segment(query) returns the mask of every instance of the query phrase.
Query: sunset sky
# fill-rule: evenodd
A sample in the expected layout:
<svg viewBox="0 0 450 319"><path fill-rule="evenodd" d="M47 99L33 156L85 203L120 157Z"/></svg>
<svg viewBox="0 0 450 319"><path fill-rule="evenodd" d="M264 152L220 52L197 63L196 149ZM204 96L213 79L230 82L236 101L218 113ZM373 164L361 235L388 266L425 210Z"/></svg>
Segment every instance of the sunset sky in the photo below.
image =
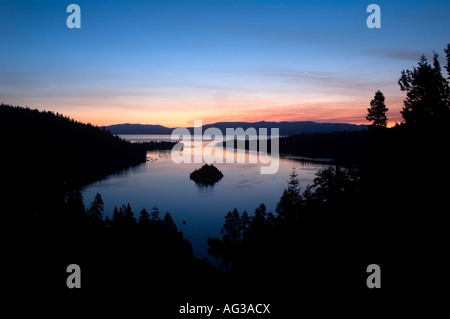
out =
<svg viewBox="0 0 450 319"><path fill-rule="evenodd" d="M390 122L401 121L400 111L405 94L400 91L397 81L403 69L410 69L418 63L421 53L431 59L433 50L438 51L443 62L443 49L450 41L450 0L412 1L310 0L306 1L260 0L206 0L100 1L94 0L20 1L0 0L0 102L59 112L81 121L101 125L124 123L160 124L172 127L191 125L196 118L206 123L224 121L284 121L311 120L321 122L365 123L366 110L376 91L381 90L386 97ZM81 29L68 29L66 8L71 2L81 6ZM381 29L368 29L366 7L375 2L381 7Z"/></svg>

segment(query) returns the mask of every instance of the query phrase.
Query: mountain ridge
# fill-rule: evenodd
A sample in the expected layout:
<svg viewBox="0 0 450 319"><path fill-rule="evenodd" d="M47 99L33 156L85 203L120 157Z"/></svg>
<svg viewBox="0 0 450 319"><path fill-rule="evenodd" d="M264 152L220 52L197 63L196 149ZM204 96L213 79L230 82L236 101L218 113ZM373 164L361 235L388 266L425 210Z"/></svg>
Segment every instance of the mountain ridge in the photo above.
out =
<svg viewBox="0 0 450 319"><path fill-rule="evenodd" d="M256 122L218 122L211 124L202 125L203 130L208 128L215 127L219 129L224 133L226 128L235 128L242 127L244 130L250 127L254 127L255 129L264 128L270 129L273 128L279 128L279 134L283 136L300 134L305 133L328 133L342 131L358 131L367 129L367 125L363 125L344 123L334 123L328 122L324 123L320 123L312 121L296 121L292 122L286 121L279 122L269 121L260 121ZM124 124L119 124L104 126L107 130L114 134L171 134L173 129L162 125L146 124L140 124L122 123ZM193 132L193 127L186 127L192 134Z"/></svg>

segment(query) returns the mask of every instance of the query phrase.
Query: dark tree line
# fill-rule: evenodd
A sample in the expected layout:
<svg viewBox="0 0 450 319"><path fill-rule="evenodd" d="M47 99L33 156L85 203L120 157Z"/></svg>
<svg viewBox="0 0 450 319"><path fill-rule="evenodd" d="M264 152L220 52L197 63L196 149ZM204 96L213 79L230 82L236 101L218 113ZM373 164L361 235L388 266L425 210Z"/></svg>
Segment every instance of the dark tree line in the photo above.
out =
<svg viewBox="0 0 450 319"><path fill-rule="evenodd" d="M66 185L72 187L80 186L106 176L118 170L137 164L145 162L146 156L145 150L136 145L125 141L106 130L92 125L79 122L57 113L46 111L41 111L1 104L0 109L0 133L8 138L3 141L2 146L5 151L1 164L10 166L16 169L33 166L35 174L40 173L46 182L58 185Z"/></svg>
<svg viewBox="0 0 450 319"><path fill-rule="evenodd" d="M425 56L421 57L417 68L415 67L411 70L402 71L401 77L398 82L402 91L405 91L407 96L404 102L404 106L401 112L406 124L412 126L421 126L444 125L448 124L450 120L450 92L449 83L442 73L441 67L438 58L438 54L434 53L432 65L430 64ZM448 48L447 48L447 65L449 57Z"/></svg>
<svg viewBox="0 0 450 319"><path fill-rule="evenodd" d="M2 152L1 163L3 167L9 167L13 170L29 170L40 184L44 183L68 189L73 189L102 178L119 170L145 162L147 150L164 149L171 149L175 143L169 142L152 142L130 143L112 134L104 128L82 123L61 114L48 111L40 111L22 107L0 104L0 133L5 137L2 141Z"/></svg>
<svg viewBox="0 0 450 319"><path fill-rule="evenodd" d="M146 292L141 297L145 300L154 299L162 304L155 304L155 309L164 304L179 302L183 296L191 294L192 287L199 282L210 281L220 279L210 265L194 257L191 244L179 230L169 211L162 215L156 206L148 212L144 208L136 215L129 204L114 208L111 218L105 215L103 199L98 193L89 206L85 208L82 194L76 190L68 192L57 208L47 207L55 212L37 218L33 226L8 225L14 227L15 240L6 260L15 268L9 273L18 274L27 271L26 267L32 267L33 273L25 276L14 276L14 289L35 294L46 292L61 293L60 298L73 302L80 302L84 300L105 300L118 297L122 300L126 300L129 294L134 295L138 292ZM68 264L77 263L82 269L82 291L77 294L67 289L64 285L67 275L64 271Z"/></svg>
<svg viewBox="0 0 450 319"><path fill-rule="evenodd" d="M448 75L446 79L441 68L438 54L434 52L432 65L429 63L425 55L421 55L418 65L411 70L403 70L398 81L401 90L406 92L406 97L402 111L400 112L404 120L405 125L418 128L431 129L435 126L441 127L447 125L450 121L450 88L448 79L450 79L450 43L445 50L447 63L446 67ZM385 98L382 92L378 90L368 109L367 120L372 122L371 127L386 127L387 123L387 118L386 114L388 110L384 102Z"/></svg>
<svg viewBox="0 0 450 319"><path fill-rule="evenodd" d="M240 215L236 208L225 215L225 222L222 229L222 239L214 238L208 240L209 248L208 253L218 261L222 270L230 271L236 263L239 272L241 266L249 261L245 256L253 256L252 251L257 251L264 248L264 243L268 245L265 248L271 247L275 249L279 244L282 248L293 243L285 242L280 242L280 238L284 238L302 229L307 224L314 225L336 222L350 218L342 214L342 209L351 210L348 205L360 195L359 184L359 174L355 171L331 166L317 172L312 184L307 186L305 190L301 192L300 183L295 167L290 174L287 187L283 192L276 206L276 215L268 211L263 203L255 209L253 216L249 216L246 210ZM271 243L267 244L270 238Z"/></svg>
<svg viewBox="0 0 450 319"><path fill-rule="evenodd" d="M16 211L10 217L21 223L34 223L37 217L46 218L45 215L51 215L52 210L58 210L64 197L64 193L146 161L146 153L148 149L167 149L173 143L130 143L112 134L104 128L82 123L61 114L47 111L41 111L15 106L0 104L0 124L1 146L0 166L4 169L2 177L6 188L5 197L10 199L7 204L11 203L11 210ZM29 199L18 206L13 203L20 202L23 194Z"/></svg>
<svg viewBox="0 0 450 319"><path fill-rule="evenodd" d="M66 226L70 228L83 229L96 231L101 230L112 231L121 230L132 231L137 229L152 232L172 234L180 237L185 245L189 255L192 255L192 249L189 242L183 238L182 233L178 229L170 213L167 211L161 219L158 207L154 206L149 214L145 208L140 211L138 219L136 219L135 214L131 208L130 204L120 206L120 208L114 207L111 220L108 216L104 217L104 203L101 195L97 193L89 208L85 208L82 194L78 191L70 191L66 197L64 209L61 214L67 213L69 221Z"/></svg>
<svg viewBox="0 0 450 319"><path fill-rule="evenodd" d="M295 155L305 157L314 162L326 162L322 159L329 161L331 159L336 163L349 166L356 164L361 160L361 155L365 150L370 139L370 135L367 130L351 131L342 130L331 133L306 133L281 137L279 139L279 153L282 155ZM249 150L250 144L248 139L244 144L244 149ZM271 154L271 143L267 143L267 152ZM260 145L258 142L257 148L259 152ZM224 148L227 142L222 142ZM237 142L234 146L237 147Z"/></svg>

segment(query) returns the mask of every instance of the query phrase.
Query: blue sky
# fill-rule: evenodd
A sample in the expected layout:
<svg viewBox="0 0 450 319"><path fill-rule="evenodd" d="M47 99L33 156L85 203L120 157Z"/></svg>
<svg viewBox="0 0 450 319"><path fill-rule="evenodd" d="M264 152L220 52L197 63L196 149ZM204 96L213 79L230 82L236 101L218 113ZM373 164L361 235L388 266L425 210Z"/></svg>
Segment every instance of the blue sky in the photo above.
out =
<svg viewBox="0 0 450 319"><path fill-rule="evenodd" d="M264 120L307 120L364 123L367 106L379 88L385 94L391 121L401 121L399 114L404 96L396 83L401 71L416 65L421 53L431 58L433 49L444 56L443 49L450 40L450 1L273 1L229 0L81 1L17 1L1 0L0 5L0 102L56 111L86 122L102 125L125 122L159 124L175 127L192 124L194 119L202 119L204 123L231 120L253 121ZM381 29L368 29L366 8L371 2L381 6ZM73 2L81 7L81 29L68 29L66 7Z"/></svg>

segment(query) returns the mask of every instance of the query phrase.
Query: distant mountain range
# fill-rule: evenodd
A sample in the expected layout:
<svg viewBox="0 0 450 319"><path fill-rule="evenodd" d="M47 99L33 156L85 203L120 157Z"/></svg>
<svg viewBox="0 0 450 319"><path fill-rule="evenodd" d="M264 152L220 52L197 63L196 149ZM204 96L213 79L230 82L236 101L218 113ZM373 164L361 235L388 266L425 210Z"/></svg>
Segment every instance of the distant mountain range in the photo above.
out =
<svg viewBox="0 0 450 319"><path fill-rule="evenodd" d="M210 127L215 127L220 129L225 135L225 128L235 128L242 127L244 130L250 127L253 127L258 130L260 128L267 128L270 135L270 128L279 128L279 135L284 136L306 133L327 133L341 131L358 131L367 129L367 125L360 125L344 123L319 123L310 121L282 122L271 122L262 121L253 123L243 122L220 122L212 124L203 125L203 131ZM124 134L171 134L173 129L160 125L132 124L126 123L107 126L105 128L109 130L111 133L120 135ZM192 126L187 128L192 132L194 132Z"/></svg>
<svg viewBox="0 0 450 319"><path fill-rule="evenodd" d="M104 127L112 133L120 135L123 134L171 134L173 129L163 126L159 125L137 124L131 124L128 123L124 124L119 124L107 126Z"/></svg>

